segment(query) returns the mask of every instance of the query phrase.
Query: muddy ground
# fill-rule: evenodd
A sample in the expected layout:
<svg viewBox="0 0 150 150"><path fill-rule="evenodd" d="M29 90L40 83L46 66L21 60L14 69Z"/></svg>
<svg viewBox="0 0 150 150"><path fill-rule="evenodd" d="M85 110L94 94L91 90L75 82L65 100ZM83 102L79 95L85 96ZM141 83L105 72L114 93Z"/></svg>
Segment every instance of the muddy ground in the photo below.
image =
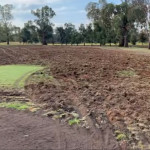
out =
<svg viewBox="0 0 150 150"><path fill-rule="evenodd" d="M98 47L88 47L54 46L12 46L10 47L0 46L0 65L13 64L34 64L46 66L45 73L54 77L52 82L45 81L36 83L27 82L25 88L25 94L35 103L43 104L44 109L56 110L61 109L67 112L75 111L79 113L81 118L86 116L88 127L82 127L77 130L68 127L60 121L61 129L65 128L66 135L64 140L69 143L68 147L74 149L84 149L88 139L91 143L92 147L88 146L88 149L143 149L150 149L150 100L149 102L150 95L149 91L150 87L150 55L136 53L118 50L104 50ZM20 117L20 126L23 126L24 130L20 129L20 132L28 131L28 126L35 126L40 123L40 127L35 129L40 130L36 135L39 140L32 138L34 143L35 141L38 148L52 148L57 149L56 144L59 139L56 136L54 142L48 142L48 140L54 137L50 135L50 131L53 134L58 130L52 127L45 128L45 126L53 126L57 123L45 118L44 121L44 125L41 122L41 117L39 116L34 118L33 115L7 111L7 110L0 109L0 114L7 117L0 118L0 122L6 122L5 118L9 118L13 113L16 121ZM21 139L19 140L19 131L11 129L14 131L6 132L5 138L0 142L0 146L7 140L9 140L9 134L16 134L16 139L7 146L15 145L16 141L21 142ZM11 119L7 119L7 125L10 129L13 123L13 128L19 127L18 120L14 123ZM35 148L28 139L25 144L27 148ZM69 138L72 131L75 138L71 139ZM35 130L30 129L30 134L35 134ZM27 124L24 126L24 120L28 120ZM62 148L66 145L65 144L61 144ZM23 148L16 145L16 148ZM2 127L0 132L4 132ZM85 139L86 134L89 138ZM27 116L21 119L23 115ZM72 145L72 141L76 146ZM9 93L5 92L0 92L3 93ZM63 139L61 142L64 143ZM20 133L22 135L25 133Z"/></svg>
<svg viewBox="0 0 150 150"><path fill-rule="evenodd" d="M84 129L78 128L72 128L64 124L60 124L59 121L54 121L51 119L44 117L37 116L30 113L16 112L18 111L10 110L0 109L0 115L1 113L0 122L0 149L5 150L34 150L32 149L40 150L59 149L68 150L75 149L79 150L88 149L96 149L102 145L101 141L95 140L89 133L84 131ZM112 145L107 147L107 148L112 149ZM115 143L113 149L116 149Z"/></svg>

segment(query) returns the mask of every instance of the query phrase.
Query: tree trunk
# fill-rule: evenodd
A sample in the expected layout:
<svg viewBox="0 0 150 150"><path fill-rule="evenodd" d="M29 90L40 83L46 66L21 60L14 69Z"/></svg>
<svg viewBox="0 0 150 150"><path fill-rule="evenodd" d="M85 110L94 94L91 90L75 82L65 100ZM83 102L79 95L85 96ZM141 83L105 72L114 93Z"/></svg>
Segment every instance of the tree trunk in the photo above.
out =
<svg viewBox="0 0 150 150"><path fill-rule="evenodd" d="M124 37L124 47L128 47L129 46L128 43L128 35L127 30Z"/></svg>
<svg viewBox="0 0 150 150"><path fill-rule="evenodd" d="M9 45L9 33L7 33L7 45Z"/></svg>
<svg viewBox="0 0 150 150"><path fill-rule="evenodd" d="M128 36L126 36L128 35L124 36L124 47L128 47Z"/></svg>
<svg viewBox="0 0 150 150"><path fill-rule="evenodd" d="M85 45L86 42L86 38L84 38L84 47L86 44Z"/></svg>
<svg viewBox="0 0 150 150"><path fill-rule="evenodd" d="M43 45L47 45L47 43L45 39L43 42Z"/></svg>
<svg viewBox="0 0 150 150"><path fill-rule="evenodd" d="M124 38L122 36L119 41L119 47L123 47L124 45Z"/></svg>
<svg viewBox="0 0 150 150"><path fill-rule="evenodd" d="M45 34L43 33L42 39L42 43L43 45L47 45L47 42L45 38Z"/></svg>
<svg viewBox="0 0 150 150"><path fill-rule="evenodd" d="M150 36L149 39L149 47L148 47L150 50Z"/></svg>

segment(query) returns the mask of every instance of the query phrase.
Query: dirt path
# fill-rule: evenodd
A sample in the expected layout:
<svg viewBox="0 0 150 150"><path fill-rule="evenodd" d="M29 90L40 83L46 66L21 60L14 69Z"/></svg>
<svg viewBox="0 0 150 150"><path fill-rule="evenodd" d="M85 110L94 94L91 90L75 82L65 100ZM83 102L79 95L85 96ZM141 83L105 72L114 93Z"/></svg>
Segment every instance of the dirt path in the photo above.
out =
<svg viewBox="0 0 150 150"><path fill-rule="evenodd" d="M34 149L38 150L38 149L42 150L55 149L62 149L67 150L76 149L80 150L81 149L100 149L105 148L104 145L96 140L85 129L77 129L69 127L54 121L48 118L35 115L25 112L20 112L12 110L0 109L0 149L15 150L27 150ZM112 143L108 146L107 144L107 149L114 150L112 149L116 150L118 149L116 143Z"/></svg>

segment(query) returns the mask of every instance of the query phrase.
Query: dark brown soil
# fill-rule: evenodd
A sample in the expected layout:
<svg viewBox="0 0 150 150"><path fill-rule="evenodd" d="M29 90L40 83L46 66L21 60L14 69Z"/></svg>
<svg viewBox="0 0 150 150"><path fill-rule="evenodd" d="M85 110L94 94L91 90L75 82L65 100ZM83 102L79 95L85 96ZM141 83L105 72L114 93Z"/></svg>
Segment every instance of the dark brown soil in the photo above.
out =
<svg viewBox="0 0 150 150"><path fill-rule="evenodd" d="M103 143L97 139L95 138L86 131L84 129L72 128L53 120L43 117L36 116L32 114L23 112L19 112L12 110L10 110L0 109L0 149L3 150L32 150L34 149L39 150L60 149L69 150L74 149L78 150L89 149L102 149L106 147L110 150L114 149L116 150L117 148L115 142L110 145L106 145L109 143Z"/></svg>
<svg viewBox="0 0 150 150"><path fill-rule="evenodd" d="M114 137L115 131L119 131L127 136L125 139L120 139L120 144L125 150L128 142L129 147L135 148L148 147L150 144L150 129L149 125L150 119L150 104L149 100L150 96L149 92L150 84L150 64L149 66L150 58L148 55L139 55L136 53L117 50L104 50L97 47L88 47L54 46L14 46L10 47L0 47L0 64L39 64L47 66L46 72L56 79L52 82L42 82L35 84L26 83L26 94L34 101L45 105L45 109L51 109L56 110L61 108L69 112L72 108L80 112L82 117L88 115L87 119L90 126L89 132L85 130L84 134L95 136L94 141L99 145L95 144L95 149L103 149L101 148L110 149L117 148L117 142ZM132 76L120 76L118 72L125 71L131 71L136 74ZM78 134L74 136L81 136L73 129L69 129ZM30 118L31 124L34 117ZM86 142L81 140L81 143Z"/></svg>

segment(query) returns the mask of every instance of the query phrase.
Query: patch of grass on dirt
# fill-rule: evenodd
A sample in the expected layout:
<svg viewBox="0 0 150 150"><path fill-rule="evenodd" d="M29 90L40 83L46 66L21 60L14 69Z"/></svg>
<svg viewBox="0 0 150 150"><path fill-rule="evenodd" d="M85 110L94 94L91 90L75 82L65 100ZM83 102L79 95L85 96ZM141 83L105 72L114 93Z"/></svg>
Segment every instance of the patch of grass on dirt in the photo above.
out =
<svg viewBox="0 0 150 150"><path fill-rule="evenodd" d="M126 135L122 133L123 134L119 134L116 139L119 141L126 140Z"/></svg>
<svg viewBox="0 0 150 150"><path fill-rule="evenodd" d="M127 140L127 136L123 133L121 131L117 130L116 132L115 130L116 138L119 142L120 141Z"/></svg>
<svg viewBox="0 0 150 150"><path fill-rule="evenodd" d="M30 108L31 106L29 104L20 102L4 102L0 103L0 108L10 108L18 110L26 110Z"/></svg>
<svg viewBox="0 0 150 150"><path fill-rule="evenodd" d="M43 69L44 68L40 66L30 65L2 65L4 66L0 66L0 85L1 87L14 88L20 88L24 87L25 82L28 77L33 73L39 70Z"/></svg>
<svg viewBox="0 0 150 150"><path fill-rule="evenodd" d="M35 112L39 110L40 108L36 106L32 103L28 102L24 102L20 101L21 102L17 101L14 101L10 102L1 102L0 104L0 108L9 108L19 110L29 110L31 112Z"/></svg>
<svg viewBox="0 0 150 150"><path fill-rule="evenodd" d="M119 71L116 73L120 76L118 77L132 77L136 75L136 72L132 70L124 70L123 71Z"/></svg>
<svg viewBox="0 0 150 150"><path fill-rule="evenodd" d="M75 118L71 120L69 120L69 125L71 126L77 124L77 126L80 122L80 120L76 118Z"/></svg>

